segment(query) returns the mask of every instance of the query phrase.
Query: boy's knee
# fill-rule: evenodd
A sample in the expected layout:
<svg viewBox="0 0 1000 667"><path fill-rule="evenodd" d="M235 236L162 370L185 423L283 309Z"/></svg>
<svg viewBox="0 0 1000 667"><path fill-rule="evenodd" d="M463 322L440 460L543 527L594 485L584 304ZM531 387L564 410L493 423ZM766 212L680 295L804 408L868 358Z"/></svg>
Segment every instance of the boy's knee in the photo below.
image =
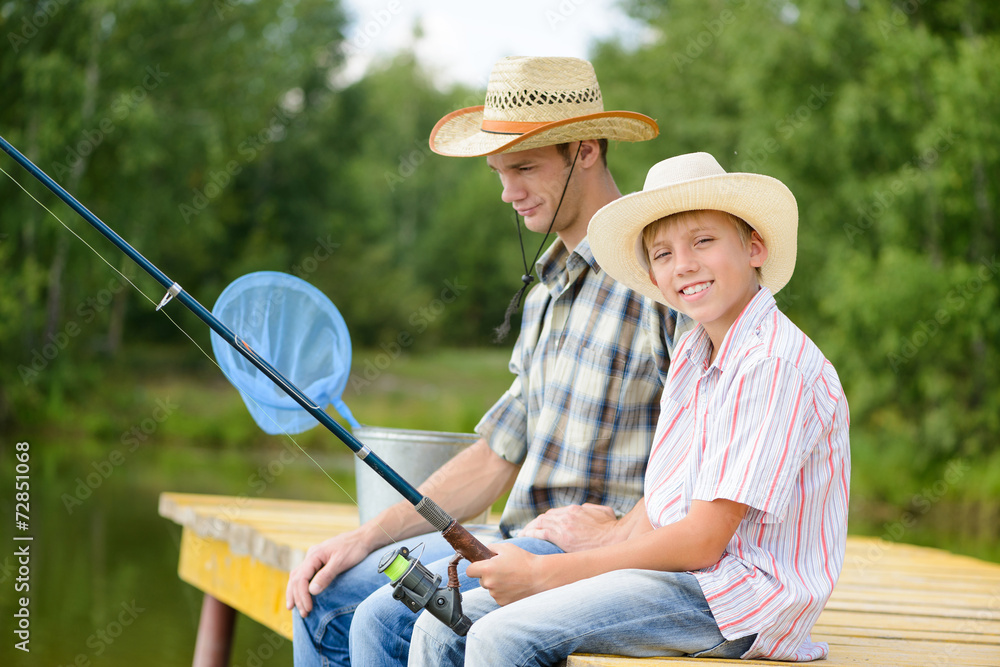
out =
<svg viewBox="0 0 1000 667"><path fill-rule="evenodd" d="M398 624L398 619L406 615L414 616L401 602L392 598L390 586L386 586L375 591L358 605L354 613L350 631L352 644L356 635L364 634L368 636L377 634Z"/></svg>
<svg viewBox="0 0 1000 667"><path fill-rule="evenodd" d="M509 623L501 618L503 614L492 612L476 621L471 628L466 638L466 655L473 657L480 656L485 658L489 656L498 657L502 655L504 646L508 644L506 640ZM470 659L470 664L489 664L487 663L480 663Z"/></svg>
<svg viewBox="0 0 1000 667"><path fill-rule="evenodd" d="M446 663L445 656L456 656L455 663L460 664L458 658L464 649L461 638L450 629L430 614L423 613L419 615L413 629L409 657L409 666L414 667L421 667L428 664Z"/></svg>

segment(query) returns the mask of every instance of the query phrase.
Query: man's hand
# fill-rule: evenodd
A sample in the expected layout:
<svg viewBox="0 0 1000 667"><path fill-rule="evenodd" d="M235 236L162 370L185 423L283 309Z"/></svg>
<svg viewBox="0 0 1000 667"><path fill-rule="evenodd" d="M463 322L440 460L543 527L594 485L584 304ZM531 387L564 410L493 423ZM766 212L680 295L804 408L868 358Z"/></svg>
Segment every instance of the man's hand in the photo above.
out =
<svg viewBox="0 0 1000 667"><path fill-rule="evenodd" d="M536 538L551 542L567 553L591 549L618 541L615 536L615 530L619 523L614 511L610 507L587 503L583 505L573 505L552 509L530 521L520 532L519 536Z"/></svg>
<svg viewBox="0 0 1000 667"><path fill-rule="evenodd" d="M490 559L471 563L466 571L468 577L479 578L481 587L487 590L497 603L503 606L552 587L548 582L549 578L545 561L546 557L532 554L511 544L499 543L488 547L498 555Z"/></svg>
<svg viewBox="0 0 1000 667"><path fill-rule="evenodd" d="M286 591L286 608L296 607L304 618L312 610L312 596L320 593L341 573L361 562L370 552L365 541L359 538L358 531L351 531L331 538L317 545L310 547L303 561L290 573Z"/></svg>

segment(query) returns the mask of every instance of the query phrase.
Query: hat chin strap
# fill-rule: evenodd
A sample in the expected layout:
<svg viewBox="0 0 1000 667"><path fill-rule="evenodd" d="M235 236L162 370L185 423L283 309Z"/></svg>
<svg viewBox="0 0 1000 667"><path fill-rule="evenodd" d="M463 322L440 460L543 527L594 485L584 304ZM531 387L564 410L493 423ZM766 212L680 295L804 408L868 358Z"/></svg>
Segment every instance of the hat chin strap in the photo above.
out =
<svg viewBox="0 0 1000 667"><path fill-rule="evenodd" d="M514 296L506 309L503 323L494 329L494 343L503 342L510 332L510 320L512 316L520 307L523 296L535 278L532 273L535 269L535 265L543 250L554 225L565 196L570 181L582 146L582 141L580 141L577 148L558 203L549 226L529 268L524 251L523 239L519 215L515 209L514 214L515 224L518 235L524 269L525 273L520 277L523 285Z"/></svg>

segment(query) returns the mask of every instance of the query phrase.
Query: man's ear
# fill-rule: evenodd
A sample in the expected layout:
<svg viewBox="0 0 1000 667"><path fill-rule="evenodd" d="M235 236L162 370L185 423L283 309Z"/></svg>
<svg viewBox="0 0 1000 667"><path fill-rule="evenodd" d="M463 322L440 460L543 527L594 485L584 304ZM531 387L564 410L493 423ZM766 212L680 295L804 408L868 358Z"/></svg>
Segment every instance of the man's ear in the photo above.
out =
<svg viewBox="0 0 1000 667"><path fill-rule="evenodd" d="M750 241L750 266L757 268L762 267L768 256L768 251L761 236L753 230Z"/></svg>
<svg viewBox="0 0 1000 667"><path fill-rule="evenodd" d="M585 140L580 142L581 144L579 151L579 155L577 159L578 164L583 167L589 167L600 162L600 143L596 140Z"/></svg>

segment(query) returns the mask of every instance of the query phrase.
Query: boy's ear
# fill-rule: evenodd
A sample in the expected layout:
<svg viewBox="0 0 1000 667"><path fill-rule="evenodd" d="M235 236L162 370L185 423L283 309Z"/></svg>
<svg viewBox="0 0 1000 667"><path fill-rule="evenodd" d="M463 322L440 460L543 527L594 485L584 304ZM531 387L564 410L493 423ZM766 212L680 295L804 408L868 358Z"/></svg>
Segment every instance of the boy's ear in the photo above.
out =
<svg viewBox="0 0 1000 667"><path fill-rule="evenodd" d="M750 266L757 268L762 267L768 256L768 251L761 236L753 230L750 241Z"/></svg>
<svg viewBox="0 0 1000 667"><path fill-rule="evenodd" d="M658 287L658 284L655 276L652 270L650 269L649 268L648 273L649 277L653 285Z"/></svg>

